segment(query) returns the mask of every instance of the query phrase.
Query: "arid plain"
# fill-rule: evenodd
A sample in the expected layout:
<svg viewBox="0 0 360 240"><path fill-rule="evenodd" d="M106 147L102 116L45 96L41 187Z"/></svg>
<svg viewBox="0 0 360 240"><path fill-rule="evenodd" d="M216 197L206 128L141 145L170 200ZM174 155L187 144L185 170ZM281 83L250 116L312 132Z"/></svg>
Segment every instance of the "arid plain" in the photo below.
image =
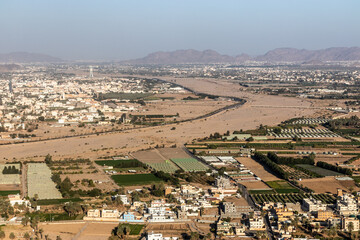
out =
<svg viewBox="0 0 360 240"><path fill-rule="evenodd" d="M183 79L165 78L165 80L170 80L198 92L243 98L247 101L245 104L234 109L224 111L207 118L193 121L168 125L129 130L123 132L68 138L38 142L7 145L0 146L0 150L2 154L2 160L34 158L45 156L47 154L52 154L55 158L74 157L80 156L83 157L95 158L106 155L123 154L153 147L164 144L168 146L175 144L179 145L190 141L193 139L207 136L212 133L217 132L225 132L228 130L251 129L261 125L273 125L293 117L312 116L317 112L321 112L323 108L315 108L314 103L308 100L303 99L261 94L254 94L242 91L237 83L225 80L193 79Z"/></svg>

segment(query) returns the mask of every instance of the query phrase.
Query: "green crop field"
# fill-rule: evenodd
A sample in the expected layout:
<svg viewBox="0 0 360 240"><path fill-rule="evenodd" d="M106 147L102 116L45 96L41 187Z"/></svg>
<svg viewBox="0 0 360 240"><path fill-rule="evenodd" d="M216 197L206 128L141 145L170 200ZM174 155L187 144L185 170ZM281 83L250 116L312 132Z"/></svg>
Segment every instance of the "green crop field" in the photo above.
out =
<svg viewBox="0 0 360 240"><path fill-rule="evenodd" d="M38 200L35 202L39 205L51 205L62 204L68 202L79 202L83 201L82 199L78 198L73 198L69 199L48 199Z"/></svg>
<svg viewBox="0 0 360 240"><path fill-rule="evenodd" d="M360 176L352 176L352 177L356 183L360 183Z"/></svg>
<svg viewBox="0 0 360 240"><path fill-rule="evenodd" d="M35 212L31 213L25 214L31 218L33 218L36 216L38 216L40 220L40 222L60 221L71 220L80 220L85 216L82 214L74 216L70 216L66 213L48 213L38 212Z"/></svg>
<svg viewBox="0 0 360 240"><path fill-rule="evenodd" d="M170 160L176 164L176 165L182 169L187 172L193 172L204 171L208 170L208 167L202 163L195 159L191 158L173 158Z"/></svg>
<svg viewBox="0 0 360 240"><path fill-rule="evenodd" d="M110 177L119 185L121 186L125 186L142 185L153 184L151 183L161 182L162 180L154 175L152 174L129 174L127 175L114 175Z"/></svg>
<svg viewBox="0 0 360 240"><path fill-rule="evenodd" d="M289 193L285 194L252 194L251 196L253 197L254 201L258 203L258 204L262 204L266 202L275 202L290 203L294 203L299 202L301 203L304 198L308 198L313 197L313 198L321 201L324 203L329 204L333 204L336 202L336 198L330 195L326 194L320 194L300 193Z"/></svg>
<svg viewBox="0 0 360 240"><path fill-rule="evenodd" d="M0 196L4 196L11 195L20 194L20 191L18 190L11 190L7 191L0 191Z"/></svg>
<svg viewBox="0 0 360 240"><path fill-rule="evenodd" d="M159 163L149 163L147 164L153 168L158 171L162 171L168 173L173 173L177 170L179 170L179 169L176 165L171 162L163 162Z"/></svg>
<svg viewBox="0 0 360 240"><path fill-rule="evenodd" d="M130 235L139 235L141 231L144 226L143 224L120 224L119 227L122 226L126 226L130 228Z"/></svg>
<svg viewBox="0 0 360 240"><path fill-rule="evenodd" d="M141 162L135 159L132 159L128 160L101 160L95 161L95 163L101 166L107 166L112 167L120 171L123 170L130 170L128 169L137 170L144 170L144 164Z"/></svg>
<svg viewBox="0 0 360 240"><path fill-rule="evenodd" d="M345 175L334 171L333 171L321 168L316 166L305 164L298 164L295 166L300 166L300 167L316 173L323 176L334 176Z"/></svg>
<svg viewBox="0 0 360 240"><path fill-rule="evenodd" d="M281 181L270 181L265 183L270 186L272 188L278 193L298 193L299 191L299 189L297 189L291 186L288 182L280 180Z"/></svg>

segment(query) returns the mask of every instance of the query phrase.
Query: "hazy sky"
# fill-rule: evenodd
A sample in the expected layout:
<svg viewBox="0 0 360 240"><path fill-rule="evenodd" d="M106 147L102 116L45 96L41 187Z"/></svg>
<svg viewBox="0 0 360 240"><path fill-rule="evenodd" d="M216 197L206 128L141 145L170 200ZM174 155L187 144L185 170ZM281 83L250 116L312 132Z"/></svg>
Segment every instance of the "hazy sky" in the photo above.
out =
<svg viewBox="0 0 360 240"><path fill-rule="evenodd" d="M154 51L170 51L180 49L195 49L199 50L212 49L224 54L235 55L242 53L257 55L278 47L291 47L311 49L344 46L360 46L360 0L236 0L130 0L126 1L118 0L0 0L0 53L23 51L43 53L67 59L121 60L142 57Z"/></svg>

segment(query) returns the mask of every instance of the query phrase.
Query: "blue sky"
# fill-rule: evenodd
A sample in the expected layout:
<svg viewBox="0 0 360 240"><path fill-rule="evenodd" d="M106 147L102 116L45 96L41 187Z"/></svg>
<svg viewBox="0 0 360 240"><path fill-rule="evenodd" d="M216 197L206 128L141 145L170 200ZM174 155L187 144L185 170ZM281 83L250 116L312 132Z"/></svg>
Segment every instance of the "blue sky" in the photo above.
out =
<svg viewBox="0 0 360 240"><path fill-rule="evenodd" d="M142 57L154 51L170 51L180 49L195 49L199 50L212 49L224 54L235 55L246 53L253 55L263 54L269 50L280 47L290 47L310 49L345 46L360 46L360 0L245 0L131 0L127 1L115 0L0 0L0 53L18 51L39 52L67 59L119 60Z"/></svg>

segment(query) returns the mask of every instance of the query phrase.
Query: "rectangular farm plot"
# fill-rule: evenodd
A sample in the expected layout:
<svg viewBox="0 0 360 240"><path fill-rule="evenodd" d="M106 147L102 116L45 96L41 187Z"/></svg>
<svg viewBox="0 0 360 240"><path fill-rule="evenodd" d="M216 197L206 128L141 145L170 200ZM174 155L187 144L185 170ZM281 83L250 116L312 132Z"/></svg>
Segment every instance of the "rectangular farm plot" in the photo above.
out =
<svg viewBox="0 0 360 240"><path fill-rule="evenodd" d="M166 159L177 158L190 158L191 156L181 148L159 148L158 150L161 155Z"/></svg>
<svg viewBox="0 0 360 240"><path fill-rule="evenodd" d="M0 164L0 184L7 184L7 185L11 184L18 185L21 183L20 179L20 171L21 169L20 164ZM10 170L16 169L14 170L19 171L19 173L15 174L5 174L5 172L9 172L10 171L6 171L8 169L12 169ZM3 170L5 169L5 171Z"/></svg>
<svg viewBox="0 0 360 240"><path fill-rule="evenodd" d="M157 171L162 171L166 173L173 173L177 170L179 170L179 168L173 163L169 161L164 161L166 162L156 163L148 163L149 167L150 166Z"/></svg>
<svg viewBox="0 0 360 240"><path fill-rule="evenodd" d="M301 193L281 194L280 194L279 194L257 193L259 194L252 194L252 196L256 203L261 204L271 201L274 202L290 203L294 203L298 202L301 203L304 198L309 198L311 197L317 200L319 200L327 204L334 204L336 201L336 197L335 199L332 195L326 194L313 194L305 193L307 194Z"/></svg>
<svg viewBox="0 0 360 240"><path fill-rule="evenodd" d="M36 194L39 199L56 199L63 198L61 194L54 183L51 178L52 174L48 166L44 163L29 163L28 166L27 174L28 196L33 198Z"/></svg>
<svg viewBox="0 0 360 240"><path fill-rule="evenodd" d="M173 162L179 167L185 171L189 172L193 172L204 171L208 170L208 167L202 163L195 159L191 158L172 158L171 161Z"/></svg>
<svg viewBox="0 0 360 240"><path fill-rule="evenodd" d="M321 168L316 166L305 164L298 164L295 166L299 166L300 167L316 173L323 176L334 176L345 175L334 171L333 171Z"/></svg>
<svg viewBox="0 0 360 240"><path fill-rule="evenodd" d="M267 184L272 188L278 193L298 193L299 191L299 189L297 189L291 186L288 182L280 180L281 181L269 181L265 183Z"/></svg>
<svg viewBox="0 0 360 240"><path fill-rule="evenodd" d="M113 167L114 170L123 171L131 170L135 170L140 171L145 170L144 165L143 163L135 159L131 159L127 160L101 160L95 161L95 163L101 166L106 167Z"/></svg>
<svg viewBox="0 0 360 240"><path fill-rule="evenodd" d="M114 175L110 177L119 185L122 186L128 186L143 185L147 185L162 181L161 179L157 177L153 174L126 174L122 175Z"/></svg>

